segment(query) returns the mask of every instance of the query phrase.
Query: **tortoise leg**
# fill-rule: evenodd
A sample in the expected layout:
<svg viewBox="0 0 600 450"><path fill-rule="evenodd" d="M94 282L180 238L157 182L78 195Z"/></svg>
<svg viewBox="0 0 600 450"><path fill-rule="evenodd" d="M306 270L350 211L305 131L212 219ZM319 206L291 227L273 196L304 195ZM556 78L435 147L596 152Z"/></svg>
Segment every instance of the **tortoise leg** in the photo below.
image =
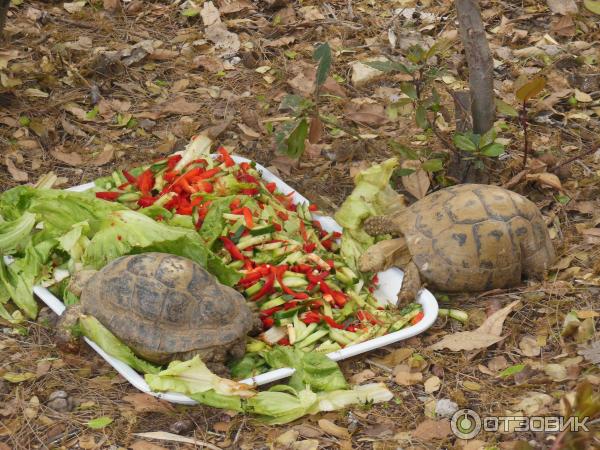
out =
<svg viewBox="0 0 600 450"><path fill-rule="evenodd" d="M78 351L79 347L79 341L73 336L72 331L74 327L77 323L82 312L82 304L78 304L68 307L66 310L60 317L56 329L56 338L57 346L64 351L70 352L72 353Z"/></svg>
<svg viewBox="0 0 600 450"><path fill-rule="evenodd" d="M388 269L393 266L402 266L403 260L409 259L408 249L404 238L396 238L382 241L371 246L361 255L359 262L359 270L363 272L376 272Z"/></svg>
<svg viewBox="0 0 600 450"><path fill-rule="evenodd" d="M401 289L398 295L398 301L397 306L401 306L414 301L422 285L418 268L414 262L410 261L404 268L404 276Z"/></svg>

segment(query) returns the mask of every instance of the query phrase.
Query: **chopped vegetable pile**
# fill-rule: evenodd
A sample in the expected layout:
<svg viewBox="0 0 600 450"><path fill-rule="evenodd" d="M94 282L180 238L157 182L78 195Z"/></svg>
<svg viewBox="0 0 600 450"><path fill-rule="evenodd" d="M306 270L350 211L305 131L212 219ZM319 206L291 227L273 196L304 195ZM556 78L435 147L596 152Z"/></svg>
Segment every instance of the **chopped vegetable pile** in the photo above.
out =
<svg viewBox="0 0 600 450"><path fill-rule="evenodd" d="M193 141L185 152L130 171L115 171L112 176L97 181L96 197L116 202L166 223L196 229L202 241L218 256L227 267L238 271L242 277L235 286L259 311L264 330L259 339L249 342L246 358L234 365L234 373L240 379L270 369L263 359L273 345L291 345L298 349L328 353L417 323L424 316L420 305L412 304L401 310L381 306L372 294L377 283L377 275L362 274L349 266L340 254L340 231L325 229L312 215L317 209L305 203L293 203L293 192L282 193L274 182L266 182L251 162L236 163L225 148L219 148L216 158L209 156L210 140L200 137ZM388 161L384 170L391 173Z"/></svg>

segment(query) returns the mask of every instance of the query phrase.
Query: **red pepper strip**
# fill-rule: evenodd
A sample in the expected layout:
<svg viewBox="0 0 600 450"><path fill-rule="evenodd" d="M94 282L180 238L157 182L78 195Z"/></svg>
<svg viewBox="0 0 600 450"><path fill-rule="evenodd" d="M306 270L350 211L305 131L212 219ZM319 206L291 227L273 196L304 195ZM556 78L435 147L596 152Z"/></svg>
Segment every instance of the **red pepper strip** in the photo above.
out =
<svg viewBox="0 0 600 450"><path fill-rule="evenodd" d="M356 325L351 324L346 327L346 330L352 332L356 332L357 330L357 329Z"/></svg>
<svg viewBox="0 0 600 450"><path fill-rule="evenodd" d="M240 208L241 204L241 199L238 197L237 197L230 203L229 207L231 211L232 210Z"/></svg>
<svg viewBox="0 0 600 450"><path fill-rule="evenodd" d="M281 220L288 220L289 217L287 213L280 211L279 212L278 210L277 215Z"/></svg>
<svg viewBox="0 0 600 450"><path fill-rule="evenodd" d="M189 178L187 179L193 178L192 182L194 182L211 178L221 172L221 169L217 167L214 168L209 170L204 171L204 172Z"/></svg>
<svg viewBox="0 0 600 450"><path fill-rule="evenodd" d="M250 170L251 166L248 162L243 162L240 164L240 168L244 171L246 171Z"/></svg>
<svg viewBox="0 0 600 450"><path fill-rule="evenodd" d="M326 315L321 315L321 317L329 326L333 328L341 329L345 328L340 324L334 321L334 319Z"/></svg>
<svg viewBox="0 0 600 450"><path fill-rule="evenodd" d="M324 283L323 279L324 280L327 276L328 274L329 273L325 272L318 274L313 274L312 271L311 271L306 273L307 279L312 283L319 284L323 282ZM328 289L330 290L324 293L329 293L331 290L328 285L325 284L326 288L324 289Z"/></svg>
<svg viewBox="0 0 600 450"><path fill-rule="evenodd" d="M259 315L262 317L272 316L274 313L280 310L281 310L281 306L278 306L271 308L260 311Z"/></svg>
<svg viewBox="0 0 600 450"><path fill-rule="evenodd" d="M331 234L333 234L333 238L340 238L342 237L342 233L335 231Z"/></svg>
<svg viewBox="0 0 600 450"><path fill-rule="evenodd" d="M250 301L256 301L267 295L271 294L273 292L274 288L275 279L275 275L274 271L270 271L272 272L267 275L265 283L257 293L250 297Z"/></svg>
<svg viewBox="0 0 600 450"><path fill-rule="evenodd" d="M318 210L318 206L315 204L310 204L308 208L309 210L309 211L313 212Z"/></svg>
<svg viewBox="0 0 600 450"><path fill-rule="evenodd" d="M321 322L321 318L319 314L316 312L312 311L308 311L301 316L301 320L306 324L314 323L318 323Z"/></svg>
<svg viewBox="0 0 600 450"><path fill-rule="evenodd" d="M334 269L335 267L335 263L333 259L329 259L328 258L327 263L331 269Z"/></svg>
<svg viewBox="0 0 600 450"><path fill-rule="evenodd" d="M287 337L285 337L283 338L277 342L279 346L280 345L285 346L289 346L290 344L289 338Z"/></svg>
<svg viewBox="0 0 600 450"><path fill-rule="evenodd" d="M253 228L254 224L252 214L249 208L248 207L244 207L243 206L242 211L246 225L249 228Z"/></svg>
<svg viewBox="0 0 600 450"><path fill-rule="evenodd" d="M127 171L126 170L122 170L122 172L124 176L130 184L136 184L136 177L135 177Z"/></svg>
<svg viewBox="0 0 600 450"><path fill-rule="evenodd" d="M298 264L291 267L291 271L303 273L311 272L313 269L312 267L306 264Z"/></svg>
<svg viewBox="0 0 600 450"><path fill-rule="evenodd" d="M232 258L236 259L237 260L245 260L245 257L237 247L233 241L232 241L228 238L224 236L221 236L220 238L226 250L231 254Z"/></svg>
<svg viewBox="0 0 600 450"><path fill-rule="evenodd" d="M332 294L331 294L335 302L338 307L342 307L347 303L347 299L344 293L340 291L333 291Z"/></svg>
<svg viewBox="0 0 600 450"><path fill-rule="evenodd" d="M261 319L264 328L267 329L273 326L274 324L274 319L271 317L265 317Z"/></svg>
<svg viewBox="0 0 600 450"><path fill-rule="evenodd" d="M332 248L332 244L333 244L331 240L329 239L321 241L321 243L327 250L331 250Z"/></svg>
<svg viewBox="0 0 600 450"><path fill-rule="evenodd" d="M319 301L321 300L316 300L311 302L310 307L314 309L315 308L319 308L323 306L323 302Z"/></svg>
<svg viewBox="0 0 600 450"><path fill-rule="evenodd" d="M277 281L282 289L286 294L291 295L295 298L303 300L309 298L308 294L301 292L303 293L296 292L284 284L283 279L283 273L287 270L287 266L283 265L278 267L274 269Z"/></svg>
<svg viewBox="0 0 600 450"><path fill-rule="evenodd" d="M244 269L248 270L252 270L254 268L254 264L250 259L246 259L244 262Z"/></svg>
<svg viewBox="0 0 600 450"><path fill-rule="evenodd" d="M276 183L272 182L265 184L265 188L271 193L274 193L276 190Z"/></svg>
<svg viewBox="0 0 600 450"><path fill-rule="evenodd" d="M230 167L234 165L235 165L235 163L228 152L223 146L219 147L217 151L222 157L226 167Z"/></svg>
<svg viewBox="0 0 600 450"><path fill-rule="evenodd" d="M118 192L96 192L95 194L96 198L97 198L110 201L118 200L116 199L122 194Z"/></svg>
<svg viewBox="0 0 600 450"><path fill-rule="evenodd" d="M167 161L167 169L168 171L172 171L180 160L182 159L182 156L180 155L174 155L170 157L169 157Z"/></svg>
<svg viewBox="0 0 600 450"><path fill-rule="evenodd" d="M212 193L214 190L213 184L208 181L201 181L199 182L194 184L192 188L195 192L199 192Z"/></svg>
<svg viewBox="0 0 600 450"><path fill-rule="evenodd" d="M316 248L316 243L307 243L303 245L303 250L308 253L312 253Z"/></svg>
<svg viewBox="0 0 600 450"><path fill-rule="evenodd" d="M259 190L257 189L243 189L242 191L241 189L241 194L245 195L254 196L252 195L257 195L259 192Z"/></svg>
<svg viewBox="0 0 600 450"><path fill-rule="evenodd" d="M144 194L149 193L154 185L154 176L153 172L149 169L147 169L139 176L136 183L139 190Z"/></svg>
<svg viewBox="0 0 600 450"><path fill-rule="evenodd" d="M178 181L178 186L180 186L183 190L189 194L192 194L196 192L185 178L183 178Z"/></svg>
<svg viewBox="0 0 600 450"><path fill-rule="evenodd" d="M154 204L154 203L157 199L157 197L143 197L139 199L137 203L139 207L148 207Z"/></svg>
<svg viewBox="0 0 600 450"><path fill-rule="evenodd" d="M273 227L274 227L275 231L282 231L282 226L280 224L276 223L272 223Z"/></svg>
<svg viewBox="0 0 600 450"><path fill-rule="evenodd" d="M374 325L382 323L372 315L372 314L365 310L358 310L356 316L360 321L367 321Z"/></svg>
<svg viewBox="0 0 600 450"><path fill-rule="evenodd" d="M258 184L258 180L256 178L249 174L245 173L241 173L238 177L239 180L242 181L249 183L253 183Z"/></svg>
<svg viewBox="0 0 600 450"><path fill-rule="evenodd" d="M300 233L304 241L308 241L308 237L305 226L304 221L301 220L300 223Z"/></svg>
<svg viewBox="0 0 600 450"><path fill-rule="evenodd" d="M284 310L288 310L293 308L297 306L298 304L298 302L296 301L292 301L285 303L283 306Z"/></svg>
<svg viewBox="0 0 600 450"><path fill-rule="evenodd" d="M312 223L313 227L321 231L323 231L322 226L319 221L314 220Z"/></svg>
<svg viewBox="0 0 600 450"><path fill-rule="evenodd" d="M122 190L123 190L131 184L129 182L125 182L127 183L124 183L117 187L117 189Z"/></svg>
<svg viewBox="0 0 600 450"><path fill-rule="evenodd" d="M415 325L423 319L424 315L425 314L421 311L411 320L411 324L414 325Z"/></svg>

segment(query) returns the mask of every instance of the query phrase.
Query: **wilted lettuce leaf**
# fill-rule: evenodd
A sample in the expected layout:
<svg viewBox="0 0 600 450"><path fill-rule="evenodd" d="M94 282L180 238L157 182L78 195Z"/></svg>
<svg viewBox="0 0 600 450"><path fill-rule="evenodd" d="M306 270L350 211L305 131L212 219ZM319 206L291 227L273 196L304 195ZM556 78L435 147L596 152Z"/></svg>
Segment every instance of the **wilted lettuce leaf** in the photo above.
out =
<svg viewBox="0 0 600 450"><path fill-rule="evenodd" d="M94 342L108 354L124 362L139 372L150 374L158 373L161 369L152 364L139 358L133 353L129 347L122 342L94 317L87 315L82 315L79 319L79 326L84 336L85 336Z"/></svg>
<svg viewBox="0 0 600 450"><path fill-rule="evenodd" d="M375 239L367 234L362 228L363 221L372 216L393 213L402 207L401 197L390 187L389 181L399 161L393 158L371 167L359 173L355 178L355 188L336 213L334 218L344 229L341 246L341 254L353 269L356 269L358 259L365 249L374 243Z"/></svg>
<svg viewBox="0 0 600 450"><path fill-rule="evenodd" d="M190 360L182 362L180 361L174 361L170 363L167 369L162 371L157 374L148 374L144 377L151 389L158 391L170 391L179 392L187 395L200 393L212 390L218 394L227 395L235 395L239 397L249 397L255 395L255 391L250 386L220 377L209 370L198 355Z"/></svg>

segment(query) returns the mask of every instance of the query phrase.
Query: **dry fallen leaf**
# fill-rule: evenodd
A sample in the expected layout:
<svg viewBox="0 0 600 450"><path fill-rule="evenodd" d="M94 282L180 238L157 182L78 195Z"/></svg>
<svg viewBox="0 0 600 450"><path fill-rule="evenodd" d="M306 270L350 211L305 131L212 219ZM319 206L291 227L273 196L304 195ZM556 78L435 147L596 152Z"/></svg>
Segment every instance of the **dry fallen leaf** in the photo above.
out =
<svg viewBox="0 0 600 450"><path fill-rule="evenodd" d="M538 344L537 340L534 336L528 335L524 335L521 339L519 343L519 347L521 351L524 356L532 357L539 356L541 352L541 348Z"/></svg>
<svg viewBox="0 0 600 450"><path fill-rule="evenodd" d="M406 190L417 199L421 199L425 197L430 186L430 180L427 172L421 169L421 162L414 160L407 160L402 163L402 167L416 170L412 173L402 177L402 183Z"/></svg>
<svg viewBox="0 0 600 450"><path fill-rule="evenodd" d="M366 103L358 106L358 107L351 103L352 106L350 111L345 114L346 118L360 124L371 126L379 126L388 122L389 120L385 112L385 108L379 104Z"/></svg>
<svg viewBox="0 0 600 450"><path fill-rule="evenodd" d="M111 144L106 144L101 152L94 158L87 163L93 166L101 166L106 164L110 162L114 157L115 149Z"/></svg>
<svg viewBox="0 0 600 450"><path fill-rule="evenodd" d="M132 394L129 394L123 397L124 401L132 405L135 411L141 413L150 412L169 413L175 410L173 406L169 403L147 394L141 393L136 393Z"/></svg>
<svg viewBox="0 0 600 450"><path fill-rule="evenodd" d="M393 373L395 382L400 385L404 386L408 386L420 383L423 378L423 374L420 372L412 370L409 365L405 364L400 364L395 367Z"/></svg>
<svg viewBox="0 0 600 450"><path fill-rule="evenodd" d="M132 450L168 450L167 448L159 445L154 444L148 441L142 440L137 440L132 444L128 447Z"/></svg>
<svg viewBox="0 0 600 450"><path fill-rule="evenodd" d="M519 304L519 301L514 301L505 307L497 311L487 318L484 322L478 329L471 331L460 332L444 336L440 341L430 346L429 349L436 350L447 348L453 351L468 350L474 350L488 347L504 339L501 335L504 321L513 308Z"/></svg>
<svg viewBox="0 0 600 450"><path fill-rule="evenodd" d="M201 103L193 102L188 102L183 96L179 96L172 100L168 100L161 106L160 113L163 115L169 114L184 115L189 115L193 114L197 112L201 109L202 105Z"/></svg>
<svg viewBox="0 0 600 450"><path fill-rule="evenodd" d="M366 369L362 371L351 376L350 381L351 383L355 385L359 385L375 377L375 373L371 370L370 369Z"/></svg>
<svg viewBox="0 0 600 450"><path fill-rule="evenodd" d="M69 165L74 166L81 166L84 162L82 157L79 153L73 152L69 153L59 150L55 149L50 151L51 155L56 159Z"/></svg>
<svg viewBox="0 0 600 450"><path fill-rule="evenodd" d="M441 380L438 376L433 376L429 378L424 382L424 387L425 393L430 394L440 389L441 384Z"/></svg>
<svg viewBox="0 0 600 450"><path fill-rule="evenodd" d="M562 191L563 188L560 179L555 175L550 173L544 172L545 173L527 174L525 179L529 181L534 181L543 187L548 187L556 189Z"/></svg>
<svg viewBox="0 0 600 450"><path fill-rule="evenodd" d="M15 181L20 182L28 182L28 176L27 172L22 171L15 166L12 160L9 156L5 156L5 164L9 173Z"/></svg>
<svg viewBox="0 0 600 450"><path fill-rule="evenodd" d="M318 422L319 427L326 433L342 439L350 439L350 434L347 429L337 425L331 421L326 419L320 419Z"/></svg>
<svg viewBox="0 0 600 450"><path fill-rule="evenodd" d="M420 423L412 434L413 438L420 439L426 441L437 439L443 439L451 434L451 429L449 420L446 419L438 420L427 419Z"/></svg>

